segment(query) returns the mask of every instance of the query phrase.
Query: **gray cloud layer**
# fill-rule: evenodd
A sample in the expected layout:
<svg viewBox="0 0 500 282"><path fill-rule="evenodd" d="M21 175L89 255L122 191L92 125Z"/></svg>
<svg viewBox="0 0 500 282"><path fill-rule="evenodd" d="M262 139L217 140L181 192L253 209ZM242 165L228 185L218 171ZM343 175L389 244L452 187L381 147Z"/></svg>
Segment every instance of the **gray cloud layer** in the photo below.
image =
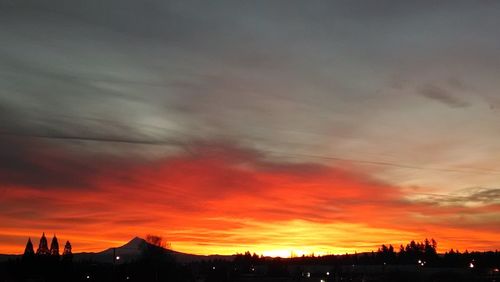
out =
<svg viewBox="0 0 500 282"><path fill-rule="evenodd" d="M349 158L410 163L419 166L459 165L489 167L491 160L485 153L499 151L498 135L492 132L497 123L497 112L488 110L498 99L498 81L496 77L500 63L500 43L496 28L500 23L500 4L492 1L414 1L321 1L306 3L300 1L246 2L224 1L73 1L51 1L0 1L0 107L1 111L0 128L2 135L51 138L64 148L83 140L103 142L79 145L81 152L100 152L127 155L131 147L118 146L113 143L168 144L142 150L148 156L161 156L171 153L171 147L182 147L194 140L229 139L248 147L299 155L331 155ZM495 185L492 177L467 179L465 185ZM438 176L418 175L411 184L424 185ZM400 172L386 170L380 176L398 182ZM389 83L397 78L411 86L395 89ZM453 86L449 83L452 76L469 88Z"/></svg>

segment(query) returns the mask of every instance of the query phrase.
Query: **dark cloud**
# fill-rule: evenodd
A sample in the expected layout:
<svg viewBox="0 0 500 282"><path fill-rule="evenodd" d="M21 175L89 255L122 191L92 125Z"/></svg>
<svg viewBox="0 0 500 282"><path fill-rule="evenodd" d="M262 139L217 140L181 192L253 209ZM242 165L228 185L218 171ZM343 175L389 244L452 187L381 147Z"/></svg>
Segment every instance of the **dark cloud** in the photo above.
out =
<svg viewBox="0 0 500 282"><path fill-rule="evenodd" d="M433 204L442 206L451 205L461 206L478 207L492 205L500 205L500 189L496 188L471 188L469 189L465 189L458 192L447 195L442 195L432 194L423 196L420 201Z"/></svg>
<svg viewBox="0 0 500 282"><path fill-rule="evenodd" d="M8 186L41 189L93 189L100 186L97 179L102 177L119 182L123 181L134 183L138 185L148 185L126 175L136 169L146 174L156 171L156 166L186 166L190 167L189 161L195 163L200 162L215 165L223 165L218 173L226 175L226 181L232 179L237 182L232 187L245 186L238 179L239 171L224 168L243 164L257 170L304 174L319 173L327 168L321 165L301 163L297 164L272 162L266 159L266 154L255 150L239 146L236 142L205 140L189 140L183 141L146 139L138 139L108 135L93 136L89 135L69 135L70 133L50 133L45 134L29 132L0 132L0 181ZM73 148L66 143L71 141L88 143L102 147L102 143L113 146L118 146L122 144L143 145L173 146L181 149L178 154L155 160L149 160L132 155L116 155L99 152L94 153L88 150L79 150L79 146ZM182 162L176 162L180 158L187 158ZM204 175L203 171L194 174ZM212 191L207 191L208 196Z"/></svg>
<svg viewBox="0 0 500 282"><path fill-rule="evenodd" d="M1 119L0 127L0 181L7 186L31 188L48 190L53 189L93 189L97 187L96 181L98 177L109 173L119 178L124 176L115 174L120 170L145 161L145 159L134 154L129 149L129 154L123 154L127 146L139 146L181 147L186 144L178 140L163 138L146 134L134 134L130 128L99 120L88 120L84 121L60 117L52 119L48 117L40 120L30 119L25 116L19 118L22 112L16 112L9 108L0 114ZM113 154L113 148L118 148L121 154ZM108 148L105 152L102 148Z"/></svg>
<svg viewBox="0 0 500 282"><path fill-rule="evenodd" d="M447 80L447 84L454 89L460 91L464 91L469 90L470 87L466 84L464 80L456 77L452 77Z"/></svg>
<svg viewBox="0 0 500 282"><path fill-rule="evenodd" d="M455 95L447 89L437 85L433 84L426 84L418 89L419 94L427 98L437 101L453 108L461 108L469 106L468 102Z"/></svg>
<svg viewBox="0 0 500 282"><path fill-rule="evenodd" d="M496 203L500 204L500 189L496 188L484 188L480 189L476 189L471 192L470 195L466 196L466 198L468 201L484 203Z"/></svg>
<svg viewBox="0 0 500 282"><path fill-rule="evenodd" d="M87 189L93 187L90 176L96 173L98 169L94 166L81 160L77 155L72 156L65 152L56 150L51 146L47 146L42 142L38 142L34 140L25 138L0 136L0 165L2 168L0 171L0 181L7 187L11 186L18 187L28 187L48 189L56 189L60 188L71 189Z"/></svg>

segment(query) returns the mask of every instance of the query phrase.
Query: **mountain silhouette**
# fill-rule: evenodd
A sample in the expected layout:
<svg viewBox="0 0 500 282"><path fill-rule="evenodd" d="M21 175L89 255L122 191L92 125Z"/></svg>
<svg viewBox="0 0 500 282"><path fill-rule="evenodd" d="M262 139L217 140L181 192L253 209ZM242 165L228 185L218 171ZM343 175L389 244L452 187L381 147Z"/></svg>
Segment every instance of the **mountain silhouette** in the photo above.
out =
<svg viewBox="0 0 500 282"><path fill-rule="evenodd" d="M134 238L124 245L119 248L139 248L145 244L149 244L147 241L141 238L136 236Z"/></svg>
<svg viewBox="0 0 500 282"><path fill-rule="evenodd" d="M136 236L124 245L114 248L109 248L103 251L95 253L74 253L74 260L89 260L104 263L123 263L141 259L146 249L153 250L157 253L172 257L176 261L180 263L185 263L217 259L228 260L232 260L235 256L225 255L197 255L179 252L173 250L167 249L149 243L144 239Z"/></svg>

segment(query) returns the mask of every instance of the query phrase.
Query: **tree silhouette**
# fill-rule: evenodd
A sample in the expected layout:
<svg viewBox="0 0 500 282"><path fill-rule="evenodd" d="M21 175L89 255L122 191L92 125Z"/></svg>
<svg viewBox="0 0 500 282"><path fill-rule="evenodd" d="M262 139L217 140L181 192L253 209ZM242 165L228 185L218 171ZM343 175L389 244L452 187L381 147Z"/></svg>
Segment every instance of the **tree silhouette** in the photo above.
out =
<svg viewBox="0 0 500 282"><path fill-rule="evenodd" d="M54 236L51 243L50 250L50 254L55 258L59 258L60 254L59 253L59 246L58 241L56 236L54 234Z"/></svg>
<svg viewBox="0 0 500 282"><path fill-rule="evenodd" d="M72 261L73 256L72 251L72 247L70 242L68 240L65 245L64 250L62 256L63 261L67 261L68 262Z"/></svg>
<svg viewBox="0 0 500 282"><path fill-rule="evenodd" d="M29 238L27 242L23 256L23 260L29 260L33 258L35 254L34 250L33 245L30 238Z"/></svg>
<svg viewBox="0 0 500 282"><path fill-rule="evenodd" d="M163 248L170 249L171 247L170 243L165 242L163 239L163 237L155 235L149 234L147 234L146 237L146 242L152 245Z"/></svg>
<svg viewBox="0 0 500 282"><path fill-rule="evenodd" d="M394 247L391 245L387 246L384 244L378 249L377 253L377 257L383 261L383 263L392 263L395 261L396 257L396 255L394 251Z"/></svg>
<svg viewBox="0 0 500 282"><path fill-rule="evenodd" d="M174 258L167 253L165 249L168 246L161 236L154 235L148 234L146 237L146 243L142 244L142 255L138 262L142 264L143 269L149 273L146 275L150 275L155 278L152 281L158 281L162 280L167 277L171 274L175 265Z"/></svg>
<svg viewBox="0 0 500 282"><path fill-rule="evenodd" d="M401 243L398 255L400 256L404 256L405 254L405 249L403 245Z"/></svg>
<svg viewBox="0 0 500 282"><path fill-rule="evenodd" d="M43 233L39 243L39 246L36 253L39 256L46 256L50 255L50 252L48 247L48 243L44 233Z"/></svg>
<svg viewBox="0 0 500 282"><path fill-rule="evenodd" d="M437 256L437 250L436 252L437 245L436 241L433 239L430 240L430 241L426 238L424 242L424 255L425 259L430 261L435 260L435 259Z"/></svg>

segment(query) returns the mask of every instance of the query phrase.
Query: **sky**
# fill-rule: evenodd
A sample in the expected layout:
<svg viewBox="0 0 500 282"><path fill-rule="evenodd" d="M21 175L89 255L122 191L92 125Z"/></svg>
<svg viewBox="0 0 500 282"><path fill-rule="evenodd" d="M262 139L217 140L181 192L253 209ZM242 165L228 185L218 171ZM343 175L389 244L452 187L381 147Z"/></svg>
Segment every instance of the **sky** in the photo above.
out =
<svg viewBox="0 0 500 282"><path fill-rule="evenodd" d="M468 1L166 1L147 0L71 1L0 0L0 253L21 253L29 236L37 241L43 232L72 242L74 251L98 251L127 242L130 238L152 234L162 236L175 250L199 254L231 254L248 250L266 255L333 254L376 250L381 243L398 245L413 240L436 239L440 253L453 248L461 250L500 250L500 141L500 36L500 2L490 0Z"/></svg>

